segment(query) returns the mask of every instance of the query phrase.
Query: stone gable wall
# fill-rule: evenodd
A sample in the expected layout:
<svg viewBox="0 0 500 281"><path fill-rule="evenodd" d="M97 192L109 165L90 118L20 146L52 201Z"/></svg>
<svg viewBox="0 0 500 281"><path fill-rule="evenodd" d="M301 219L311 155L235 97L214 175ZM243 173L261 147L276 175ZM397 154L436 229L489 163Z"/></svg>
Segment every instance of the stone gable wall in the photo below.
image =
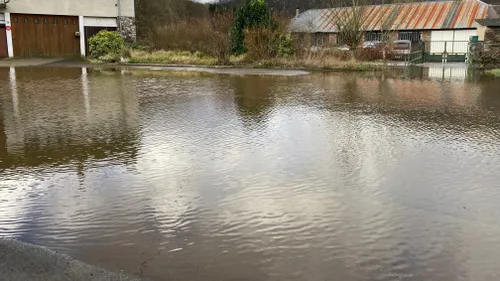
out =
<svg viewBox="0 0 500 281"><path fill-rule="evenodd" d="M496 28L489 27L486 31L484 37L484 51L499 51L500 53L500 27L494 27Z"/></svg>
<svg viewBox="0 0 500 281"><path fill-rule="evenodd" d="M120 17L117 19L118 31L121 34L125 41L130 42L135 42L136 40L136 31L135 18L133 17Z"/></svg>

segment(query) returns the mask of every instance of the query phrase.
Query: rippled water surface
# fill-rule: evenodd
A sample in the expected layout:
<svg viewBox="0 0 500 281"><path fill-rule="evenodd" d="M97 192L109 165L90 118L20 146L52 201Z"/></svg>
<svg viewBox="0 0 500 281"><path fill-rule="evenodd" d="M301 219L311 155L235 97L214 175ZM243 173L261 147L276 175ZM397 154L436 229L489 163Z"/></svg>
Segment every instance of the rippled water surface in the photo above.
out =
<svg viewBox="0 0 500 281"><path fill-rule="evenodd" d="M466 78L447 70L422 69L410 75L315 74L295 77L215 75L177 72L117 71L71 68L0 68L0 235L46 246L89 263L158 280L456 280L500 280L500 81L492 78Z"/></svg>

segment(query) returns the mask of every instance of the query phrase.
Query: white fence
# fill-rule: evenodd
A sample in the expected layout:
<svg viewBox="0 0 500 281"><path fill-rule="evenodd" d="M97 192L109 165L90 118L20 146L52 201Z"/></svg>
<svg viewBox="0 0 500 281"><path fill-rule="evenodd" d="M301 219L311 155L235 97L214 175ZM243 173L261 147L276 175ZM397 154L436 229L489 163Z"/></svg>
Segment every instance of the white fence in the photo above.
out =
<svg viewBox="0 0 500 281"><path fill-rule="evenodd" d="M469 42L467 41L431 41L430 44L430 53L433 54L440 54L444 53L453 54L460 54L460 55L469 53L468 52L468 46Z"/></svg>

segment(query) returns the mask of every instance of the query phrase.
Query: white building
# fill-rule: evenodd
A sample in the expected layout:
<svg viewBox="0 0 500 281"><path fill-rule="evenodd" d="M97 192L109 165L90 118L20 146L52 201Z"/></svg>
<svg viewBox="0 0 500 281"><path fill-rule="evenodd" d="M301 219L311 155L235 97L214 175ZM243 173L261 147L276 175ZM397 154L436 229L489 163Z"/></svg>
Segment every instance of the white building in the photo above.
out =
<svg viewBox="0 0 500 281"><path fill-rule="evenodd" d="M117 30L122 34L125 39L133 41L136 35L135 26L135 15L134 0L0 0L0 57L63 56L86 56L88 39L102 29Z"/></svg>

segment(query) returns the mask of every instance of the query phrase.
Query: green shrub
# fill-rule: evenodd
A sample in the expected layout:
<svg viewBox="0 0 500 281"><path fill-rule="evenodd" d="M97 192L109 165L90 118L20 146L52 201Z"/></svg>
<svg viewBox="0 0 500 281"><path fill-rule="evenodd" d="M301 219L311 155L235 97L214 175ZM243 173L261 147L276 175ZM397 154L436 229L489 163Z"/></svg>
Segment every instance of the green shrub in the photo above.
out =
<svg viewBox="0 0 500 281"><path fill-rule="evenodd" d="M246 61L256 61L280 57L288 57L294 54L294 48L292 39L290 35L281 33L283 31L279 29L263 28L253 28L245 30L245 37L244 44L247 50L246 57Z"/></svg>
<svg viewBox="0 0 500 281"><path fill-rule="evenodd" d="M288 35L279 35L276 40L277 41L275 44L277 51L277 56L280 57L285 57L290 56L294 54L294 45L293 40L291 36L287 34Z"/></svg>
<svg viewBox="0 0 500 281"><path fill-rule="evenodd" d="M89 47L90 55L95 58L99 58L104 57L108 58L115 57L119 57L124 49L124 40L119 33L113 31L109 31L103 30L98 33L89 39Z"/></svg>
<svg viewBox="0 0 500 281"><path fill-rule="evenodd" d="M264 0L244 0L242 6L236 10L236 14L234 26L231 30L231 36L232 52L237 55L245 53L248 50L244 44L245 38L245 30L259 28L269 28L276 23L274 23L267 5Z"/></svg>

